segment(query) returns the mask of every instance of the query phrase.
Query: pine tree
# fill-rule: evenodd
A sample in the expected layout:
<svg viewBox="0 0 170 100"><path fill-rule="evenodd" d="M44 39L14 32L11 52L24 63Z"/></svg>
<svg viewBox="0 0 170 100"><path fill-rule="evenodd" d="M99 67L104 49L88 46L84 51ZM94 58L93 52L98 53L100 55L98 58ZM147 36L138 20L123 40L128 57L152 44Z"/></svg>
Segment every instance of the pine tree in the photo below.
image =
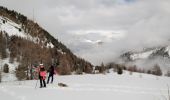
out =
<svg viewBox="0 0 170 100"><path fill-rule="evenodd" d="M160 76L162 75L162 70L161 70L159 65L157 64L155 64L152 70L152 74Z"/></svg>
<svg viewBox="0 0 170 100"><path fill-rule="evenodd" d="M105 67L102 61L99 72L101 73L105 73Z"/></svg>
<svg viewBox="0 0 170 100"><path fill-rule="evenodd" d="M9 73L9 68L8 64L5 64L3 67L3 72L5 73Z"/></svg>
<svg viewBox="0 0 170 100"><path fill-rule="evenodd" d="M122 66L124 65L119 65L118 63L117 68L117 72L119 75L123 74L123 70Z"/></svg>

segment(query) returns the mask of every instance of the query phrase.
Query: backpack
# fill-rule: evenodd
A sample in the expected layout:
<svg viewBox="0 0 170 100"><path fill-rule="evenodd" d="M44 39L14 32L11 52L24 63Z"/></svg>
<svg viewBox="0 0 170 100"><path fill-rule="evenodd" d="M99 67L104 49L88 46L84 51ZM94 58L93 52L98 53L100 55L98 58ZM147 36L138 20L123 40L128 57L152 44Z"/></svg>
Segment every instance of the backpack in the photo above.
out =
<svg viewBox="0 0 170 100"><path fill-rule="evenodd" d="M40 75L44 81L46 78L46 71L40 71Z"/></svg>
<svg viewBox="0 0 170 100"><path fill-rule="evenodd" d="M46 73L47 74L44 67L43 67L41 68L40 69L39 75L40 73L40 75L43 79L44 81L46 77Z"/></svg>
<svg viewBox="0 0 170 100"><path fill-rule="evenodd" d="M46 77L46 71L40 71L40 76L44 77L45 75Z"/></svg>

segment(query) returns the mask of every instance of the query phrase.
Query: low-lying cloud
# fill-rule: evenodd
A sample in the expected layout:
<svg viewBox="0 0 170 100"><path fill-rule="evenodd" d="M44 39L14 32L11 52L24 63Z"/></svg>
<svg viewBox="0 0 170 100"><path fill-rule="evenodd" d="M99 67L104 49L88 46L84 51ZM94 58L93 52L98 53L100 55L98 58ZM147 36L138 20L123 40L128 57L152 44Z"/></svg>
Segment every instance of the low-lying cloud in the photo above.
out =
<svg viewBox="0 0 170 100"><path fill-rule="evenodd" d="M147 47L153 47L168 44L168 40L170 39L170 28L169 30L170 22L170 0L27 0L29 1L21 0L0 0L0 5L8 8L13 9L27 16L32 20L34 14L34 18L40 25L65 44L76 54L81 57L82 57L96 65L102 62L106 63L112 61L121 54L126 51L133 50L140 50ZM97 43L91 43L84 40L95 41L100 41L101 44Z"/></svg>

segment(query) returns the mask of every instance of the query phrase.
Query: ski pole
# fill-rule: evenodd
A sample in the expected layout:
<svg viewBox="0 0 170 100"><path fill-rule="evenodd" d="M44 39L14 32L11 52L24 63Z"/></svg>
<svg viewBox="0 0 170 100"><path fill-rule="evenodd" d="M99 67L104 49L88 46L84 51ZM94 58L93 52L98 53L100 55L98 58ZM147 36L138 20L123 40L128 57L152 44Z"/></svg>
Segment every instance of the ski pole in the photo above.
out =
<svg viewBox="0 0 170 100"><path fill-rule="evenodd" d="M35 90L37 88L38 80L39 79L37 79L35 87Z"/></svg>

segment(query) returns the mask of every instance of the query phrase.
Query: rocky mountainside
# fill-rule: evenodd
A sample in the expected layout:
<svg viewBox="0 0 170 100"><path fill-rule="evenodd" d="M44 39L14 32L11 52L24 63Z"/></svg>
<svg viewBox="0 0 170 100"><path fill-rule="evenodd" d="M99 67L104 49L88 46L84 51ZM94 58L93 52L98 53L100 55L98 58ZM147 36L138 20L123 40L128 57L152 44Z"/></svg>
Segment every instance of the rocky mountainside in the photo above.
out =
<svg viewBox="0 0 170 100"><path fill-rule="evenodd" d="M29 19L25 16L21 14L3 7L0 7L0 59L1 65L0 65L2 68L5 64L9 64L10 69L15 69L19 67L23 67L21 68L25 71L29 69L27 68L33 65L37 66L40 63L44 63L47 69L51 64L52 64L56 65L60 74L71 74L72 72L79 73L85 72L87 73L91 73L93 65L83 59L76 56L64 45L52 36L45 30L35 22ZM10 65L13 67L15 68L11 68Z"/></svg>

